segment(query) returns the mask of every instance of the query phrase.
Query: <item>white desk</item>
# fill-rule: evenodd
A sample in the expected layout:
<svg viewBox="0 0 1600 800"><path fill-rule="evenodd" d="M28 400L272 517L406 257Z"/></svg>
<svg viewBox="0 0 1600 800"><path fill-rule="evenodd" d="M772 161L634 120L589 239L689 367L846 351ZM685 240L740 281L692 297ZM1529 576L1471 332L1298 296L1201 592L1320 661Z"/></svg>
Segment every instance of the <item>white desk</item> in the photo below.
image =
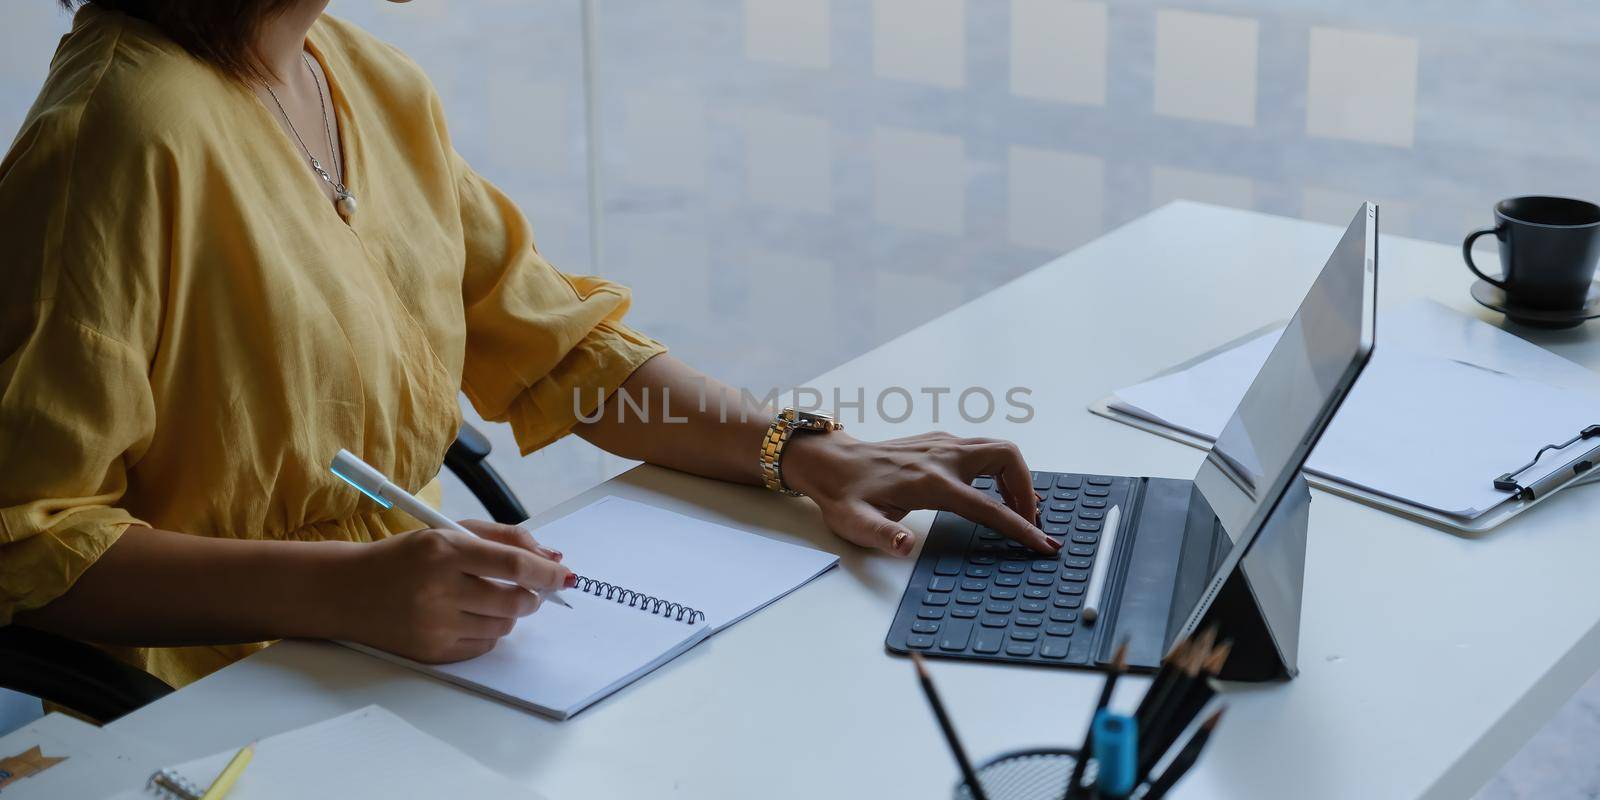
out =
<svg viewBox="0 0 1600 800"><path fill-rule="evenodd" d="M911 564L836 543L805 504L643 467L550 511L555 515L606 492L638 497L711 520L839 552L843 566L566 723L553 723L330 644L285 642L115 723L123 732L169 740L196 755L375 702L554 798L947 797L956 774L906 662L886 655L881 644ZM1545 504L1479 541L1456 538L1320 492L1313 501L1298 679L1290 683L1240 687L1227 695L1232 710L1203 762L1177 794L1180 798L1466 798L1491 776L1600 664L1600 597L1594 577L1600 558L1600 488L1583 488ZM1291 313L1338 238L1333 227L1191 204L1161 209L825 375L813 386L866 386L869 399L885 386L1032 387L1037 417L1029 424L966 425L945 406L938 428L1014 438L1036 468L1189 477L1202 457L1193 449L1090 415L1084 406L1114 389ZM980 756L1027 745L1072 742L1080 733L1099 680L1079 672L934 662L935 674L971 751ZM1380 245L1381 299L1389 304L1423 293L1474 314L1458 247L1385 237ZM1537 339L1591 369L1600 366L1599 326ZM925 401L920 415L901 425L852 425L874 437L932 428Z"/></svg>

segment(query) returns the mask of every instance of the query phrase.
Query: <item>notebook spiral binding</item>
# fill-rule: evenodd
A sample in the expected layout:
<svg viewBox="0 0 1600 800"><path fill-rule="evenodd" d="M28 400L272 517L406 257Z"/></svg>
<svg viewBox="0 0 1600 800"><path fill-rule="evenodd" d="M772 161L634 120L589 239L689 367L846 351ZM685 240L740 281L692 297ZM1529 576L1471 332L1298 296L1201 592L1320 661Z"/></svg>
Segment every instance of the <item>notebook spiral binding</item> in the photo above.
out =
<svg viewBox="0 0 1600 800"><path fill-rule="evenodd" d="M580 591L664 617L692 625L699 621L705 620L705 614L697 609L651 596L603 581L582 576L577 576L576 588Z"/></svg>
<svg viewBox="0 0 1600 800"><path fill-rule="evenodd" d="M164 800L198 800L206 791L171 769L162 769L151 775L146 788L153 795Z"/></svg>

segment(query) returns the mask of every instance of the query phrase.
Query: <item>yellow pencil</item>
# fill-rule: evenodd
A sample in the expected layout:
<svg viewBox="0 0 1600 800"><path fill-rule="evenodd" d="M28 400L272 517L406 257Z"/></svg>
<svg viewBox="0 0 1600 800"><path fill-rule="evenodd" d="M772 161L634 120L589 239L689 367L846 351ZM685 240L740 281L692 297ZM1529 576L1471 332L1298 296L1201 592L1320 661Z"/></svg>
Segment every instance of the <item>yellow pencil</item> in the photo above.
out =
<svg viewBox="0 0 1600 800"><path fill-rule="evenodd" d="M245 746L233 757L225 768L201 797L200 800L221 800L229 791L252 758L254 750L254 742Z"/></svg>

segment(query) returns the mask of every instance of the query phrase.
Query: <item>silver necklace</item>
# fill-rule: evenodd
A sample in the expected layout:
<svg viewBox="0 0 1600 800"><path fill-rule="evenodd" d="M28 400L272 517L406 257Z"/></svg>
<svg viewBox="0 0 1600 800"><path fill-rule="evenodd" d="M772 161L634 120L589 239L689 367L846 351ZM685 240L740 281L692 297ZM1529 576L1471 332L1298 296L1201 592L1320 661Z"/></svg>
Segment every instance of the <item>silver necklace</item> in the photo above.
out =
<svg viewBox="0 0 1600 800"><path fill-rule="evenodd" d="M335 191L334 207L343 219L349 220L357 210L356 198L343 183L343 169L339 157L338 148L334 141L331 127L328 123L328 111L321 83L310 63L309 57L303 51L302 59L316 86L322 115L323 126L330 152L334 159L334 170L339 175L337 179L327 171L308 148L280 100L269 84L263 84L279 110L292 134L303 150L314 172Z"/></svg>

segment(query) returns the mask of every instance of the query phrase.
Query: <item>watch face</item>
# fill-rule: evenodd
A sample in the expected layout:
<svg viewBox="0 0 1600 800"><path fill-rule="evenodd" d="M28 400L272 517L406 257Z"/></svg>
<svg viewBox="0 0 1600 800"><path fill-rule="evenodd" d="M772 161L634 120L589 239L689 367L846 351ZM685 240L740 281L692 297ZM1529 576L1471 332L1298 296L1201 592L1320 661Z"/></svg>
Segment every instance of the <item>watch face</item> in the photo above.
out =
<svg viewBox="0 0 1600 800"><path fill-rule="evenodd" d="M825 425L831 425L834 419L830 416L804 411L795 410L797 421L803 424Z"/></svg>

